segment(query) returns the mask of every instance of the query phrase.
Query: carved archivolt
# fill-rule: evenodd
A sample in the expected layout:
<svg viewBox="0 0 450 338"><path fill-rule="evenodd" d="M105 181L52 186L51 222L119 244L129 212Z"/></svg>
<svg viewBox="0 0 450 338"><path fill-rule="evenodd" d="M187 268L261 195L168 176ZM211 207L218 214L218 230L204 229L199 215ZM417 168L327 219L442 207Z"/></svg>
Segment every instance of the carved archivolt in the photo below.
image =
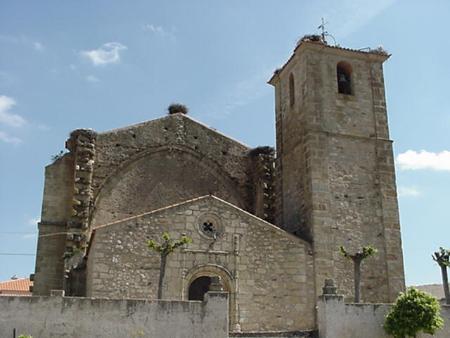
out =
<svg viewBox="0 0 450 338"><path fill-rule="evenodd" d="M192 282L196 280L197 278L206 276L211 277L219 277L224 291L229 292L229 322L231 330L236 330L239 326L239 319L237 305L237 281L233 277L229 270L221 266L213 264L208 264L204 265L199 265L192 268L185 274L183 284L183 299L188 299L189 292L189 288Z"/></svg>
<svg viewBox="0 0 450 338"><path fill-rule="evenodd" d="M231 273L225 268L221 266L212 264L205 265L200 265L193 268L186 274L184 278L186 282L183 292L185 300L188 298L188 293L190 284L196 279L203 276L214 277L218 276L221 280L224 291L231 293L229 294L235 293L234 281Z"/></svg>

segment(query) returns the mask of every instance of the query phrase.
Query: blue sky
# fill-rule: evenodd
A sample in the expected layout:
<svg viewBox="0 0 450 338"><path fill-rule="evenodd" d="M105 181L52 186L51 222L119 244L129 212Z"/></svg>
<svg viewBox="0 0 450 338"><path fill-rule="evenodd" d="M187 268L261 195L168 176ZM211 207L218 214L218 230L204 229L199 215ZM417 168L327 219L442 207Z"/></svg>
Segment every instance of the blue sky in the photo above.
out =
<svg viewBox="0 0 450 338"><path fill-rule="evenodd" d="M34 271L34 256L12 256L3 254L35 252L37 233L36 223L39 219L43 188L44 166L51 162L50 157L62 150L69 131L82 127L103 131L162 116L170 102L182 102L189 106L191 116L251 146L274 144L274 98L272 86L265 84L273 70L283 64L302 35L316 32L322 16L328 21L328 30L342 46L357 48L384 46L393 56L384 64L390 126L397 162L397 175L407 284L440 282L440 271L431 259L432 252L440 246L450 247L449 195L450 187L450 98L449 27L450 2L445 0L421 1L412 0L312 1L303 0L153 1L23 1L1 1L0 27L0 281L15 275L25 276Z"/></svg>

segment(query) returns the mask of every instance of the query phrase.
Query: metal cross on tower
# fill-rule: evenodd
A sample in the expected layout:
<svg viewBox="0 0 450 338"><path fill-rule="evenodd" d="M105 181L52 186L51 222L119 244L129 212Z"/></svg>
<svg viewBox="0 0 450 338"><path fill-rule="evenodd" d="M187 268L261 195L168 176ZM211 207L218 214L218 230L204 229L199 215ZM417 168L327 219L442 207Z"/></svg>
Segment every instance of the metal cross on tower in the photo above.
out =
<svg viewBox="0 0 450 338"><path fill-rule="evenodd" d="M325 25L329 22L325 22L324 18L322 16L321 21L321 25L317 26L319 27L317 28L321 30L321 38L324 43L326 43L326 37L328 34L328 33L325 29Z"/></svg>

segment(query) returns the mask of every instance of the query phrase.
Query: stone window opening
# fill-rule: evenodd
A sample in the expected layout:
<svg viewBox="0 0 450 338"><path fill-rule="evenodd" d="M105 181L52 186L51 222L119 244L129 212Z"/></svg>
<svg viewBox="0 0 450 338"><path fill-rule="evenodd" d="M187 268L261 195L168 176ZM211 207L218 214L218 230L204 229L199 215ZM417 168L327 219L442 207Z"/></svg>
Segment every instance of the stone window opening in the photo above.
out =
<svg viewBox="0 0 450 338"><path fill-rule="evenodd" d="M291 108L295 103L295 84L293 74L291 73L289 77L289 100Z"/></svg>
<svg viewBox="0 0 450 338"><path fill-rule="evenodd" d="M351 95L353 94L352 89L352 69L350 64L342 61L337 64L337 77L338 93L347 95Z"/></svg>
<svg viewBox="0 0 450 338"><path fill-rule="evenodd" d="M219 216L215 214L211 213L205 213L200 216L197 221L197 225L199 232L203 237L214 241L218 240L220 236L224 233L224 228Z"/></svg>
<svg viewBox="0 0 450 338"><path fill-rule="evenodd" d="M214 225L211 221L204 221L202 225L202 231L210 237L213 237L215 240L217 236L217 231Z"/></svg>

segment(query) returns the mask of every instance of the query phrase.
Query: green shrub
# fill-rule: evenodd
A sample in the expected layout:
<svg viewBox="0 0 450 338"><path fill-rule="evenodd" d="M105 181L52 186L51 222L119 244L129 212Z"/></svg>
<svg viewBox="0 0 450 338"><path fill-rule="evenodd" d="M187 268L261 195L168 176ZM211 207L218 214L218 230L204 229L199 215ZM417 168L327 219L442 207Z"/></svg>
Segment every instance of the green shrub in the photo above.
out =
<svg viewBox="0 0 450 338"><path fill-rule="evenodd" d="M397 300L386 317L384 328L387 333L392 335L396 338L415 337L421 331L428 334L433 334L443 326L443 320L440 314L440 303L431 295L413 288L409 288L405 293L401 293Z"/></svg>

